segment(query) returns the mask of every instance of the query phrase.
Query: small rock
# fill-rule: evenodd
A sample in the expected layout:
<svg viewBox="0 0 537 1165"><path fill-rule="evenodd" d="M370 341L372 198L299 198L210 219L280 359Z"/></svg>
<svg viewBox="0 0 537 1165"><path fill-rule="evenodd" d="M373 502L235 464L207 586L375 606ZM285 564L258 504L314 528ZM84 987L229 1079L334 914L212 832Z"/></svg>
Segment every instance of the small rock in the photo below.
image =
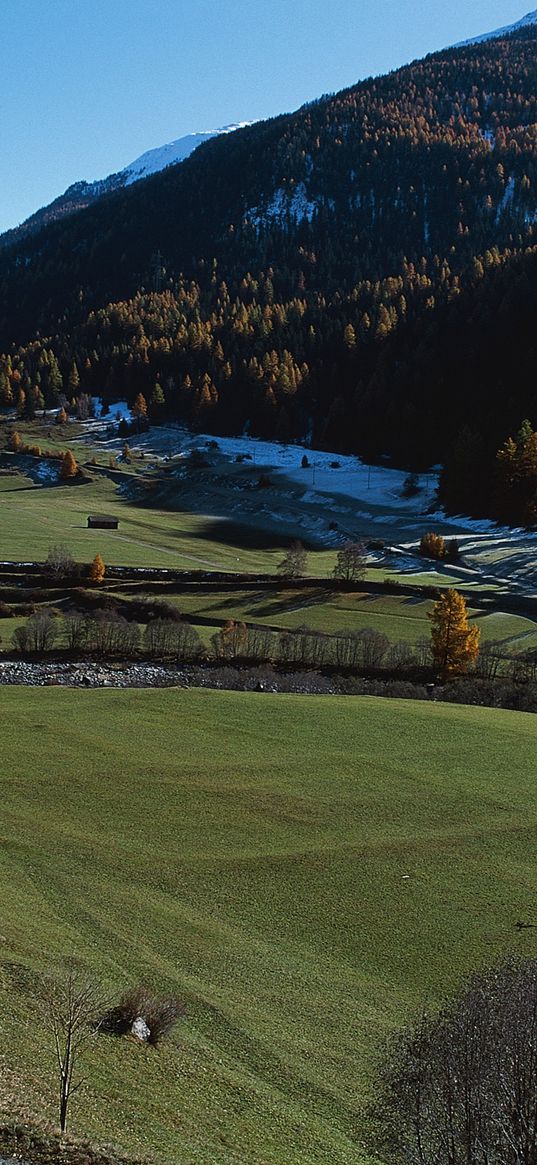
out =
<svg viewBox="0 0 537 1165"><path fill-rule="evenodd" d="M131 1028L131 1034L136 1038L142 1042L148 1042L150 1034L150 1030L145 1020L141 1017L137 1017L133 1022Z"/></svg>

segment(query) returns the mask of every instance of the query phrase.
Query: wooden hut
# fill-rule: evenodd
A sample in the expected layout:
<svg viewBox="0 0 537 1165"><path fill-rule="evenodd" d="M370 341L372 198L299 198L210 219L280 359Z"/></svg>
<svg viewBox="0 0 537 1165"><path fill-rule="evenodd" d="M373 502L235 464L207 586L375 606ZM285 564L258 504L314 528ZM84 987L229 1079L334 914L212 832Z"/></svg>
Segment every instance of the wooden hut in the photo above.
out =
<svg viewBox="0 0 537 1165"><path fill-rule="evenodd" d="M115 517L104 515L89 515L87 521L88 528L97 529L117 529L120 521Z"/></svg>

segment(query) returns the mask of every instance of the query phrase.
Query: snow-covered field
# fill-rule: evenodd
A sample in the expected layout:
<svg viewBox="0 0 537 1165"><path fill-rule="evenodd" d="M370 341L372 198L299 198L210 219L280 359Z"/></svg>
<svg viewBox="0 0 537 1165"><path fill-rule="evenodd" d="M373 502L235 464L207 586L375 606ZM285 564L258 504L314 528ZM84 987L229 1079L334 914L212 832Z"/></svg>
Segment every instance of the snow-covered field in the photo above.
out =
<svg viewBox="0 0 537 1165"><path fill-rule="evenodd" d="M454 572L477 584L489 580L532 591L537 582L537 533L500 527L489 521L446 515L437 505L438 467L417 476L418 493L405 497L406 471L380 465L369 465L357 457L315 450L305 446L259 440L246 435L230 438L194 433L175 423L127 438L132 451L143 450L148 464L172 464L171 484L177 480L178 502L215 520L225 520L289 534L296 533L320 546L336 546L350 537L379 537L391 546L395 566L404 571L423 572L423 560L416 553L420 536L427 530L435 530L448 538L456 536L465 556ZM114 404L105 418L86 422L86 440L95 440L114 453L122 450L125 439L107 436L107 428L118 414L129 416L125 401ZM205 474L202 485L186 471L187 458L195 448L208 456L215 472ZM251 482L267 474L270 485L264 490L249 490L243 476L245 471ZM453 572L454 568L445 566L442 573Z"/></svg>

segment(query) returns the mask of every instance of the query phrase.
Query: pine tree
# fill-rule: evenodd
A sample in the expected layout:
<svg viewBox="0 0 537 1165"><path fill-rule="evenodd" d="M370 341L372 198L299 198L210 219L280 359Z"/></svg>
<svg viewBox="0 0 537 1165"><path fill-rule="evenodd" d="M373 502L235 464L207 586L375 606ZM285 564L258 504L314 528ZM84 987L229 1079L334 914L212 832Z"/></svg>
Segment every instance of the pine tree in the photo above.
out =
<svg viewBox="0 0 537 1165"><path fill-rule="evenodd" d="M351 351L356 348L356 334L353 325L349 323L344 330L344 341L346 348Z"/></svg>
<svg viewBox="0 0 537 1165"><path fill-rule="evenodd" d="M464 597L452 588L441 595L434 605L433 610L429 615L432 625L431 631L433 659L441 674L443 680L458 674L462 674L476 662L479 652L480 631L478 627L469 625L467 607Z"/></svg>
<svg viewBox="0 0 537 1165"><path fill-rule="evenodd" d="M48 389L49 403L54 405L58 403L59 399L59 395L62 391L63 387L63 378L59 368L58 362L54 354L51 352L49 358L48 385Z"/></svg>
<svg viewBox="0 0 537 1165"><path fill-rule="evenodd" d="M73 360L70 369L68 381L69 389L72 395L75 396L80 383L80 378L77 365L75 360Z"/></svg>
<svg viewBox="0 0 537 1165"><path fill-rule="evenodd" d="M60 474L61 480L69 480L76 476L78 472L78 466L75 458L70 450L67 450L63 456Z"/></svg>
<svg viewBox="0 0 537 1165"><path fill-rule="evenodd" d="M153 389L150 401L151 414L158 415L165 405L165 397L163 389L160 383L156 382Z"/></svg>
<svg viewBox="0 0 537 1165"><path fill-rule="evenodd" d="M89 577L92 582L96 583L100 583L103 581L105 574L105 564L101 555L97 552L89 568Z"/></svg>

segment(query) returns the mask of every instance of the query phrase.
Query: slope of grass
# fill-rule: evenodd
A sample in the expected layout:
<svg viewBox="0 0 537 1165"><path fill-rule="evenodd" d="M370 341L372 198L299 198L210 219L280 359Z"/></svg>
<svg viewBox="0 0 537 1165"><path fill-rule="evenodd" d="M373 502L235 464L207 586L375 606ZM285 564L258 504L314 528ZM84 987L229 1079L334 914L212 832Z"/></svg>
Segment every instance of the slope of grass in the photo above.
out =
<svg viewBox="0 0 537 1165"><path fill-rule="evenodd" d="M167 1163L206 1165L354 1165L361 1160L359 1108L368 1089L374 1048L414 1006L440 998L464 972L506 950L535 951L534 931L517 932L516 920L534 921L536 815L534 792L536 717L478 709L367 700L278 697L176 690L145 692L1 689L3 727L2 820L0 843L0 1013L3 1057L20 1078L27 1107L52 1115L51 1056L23 970L57 969L72 954L115 991L141 979L185 997L188 1017L175 1037L156 1052L99 1036L86 1065L87 1091L73 1105L73 1129L135 1150L150 1150Z"/></svg>

